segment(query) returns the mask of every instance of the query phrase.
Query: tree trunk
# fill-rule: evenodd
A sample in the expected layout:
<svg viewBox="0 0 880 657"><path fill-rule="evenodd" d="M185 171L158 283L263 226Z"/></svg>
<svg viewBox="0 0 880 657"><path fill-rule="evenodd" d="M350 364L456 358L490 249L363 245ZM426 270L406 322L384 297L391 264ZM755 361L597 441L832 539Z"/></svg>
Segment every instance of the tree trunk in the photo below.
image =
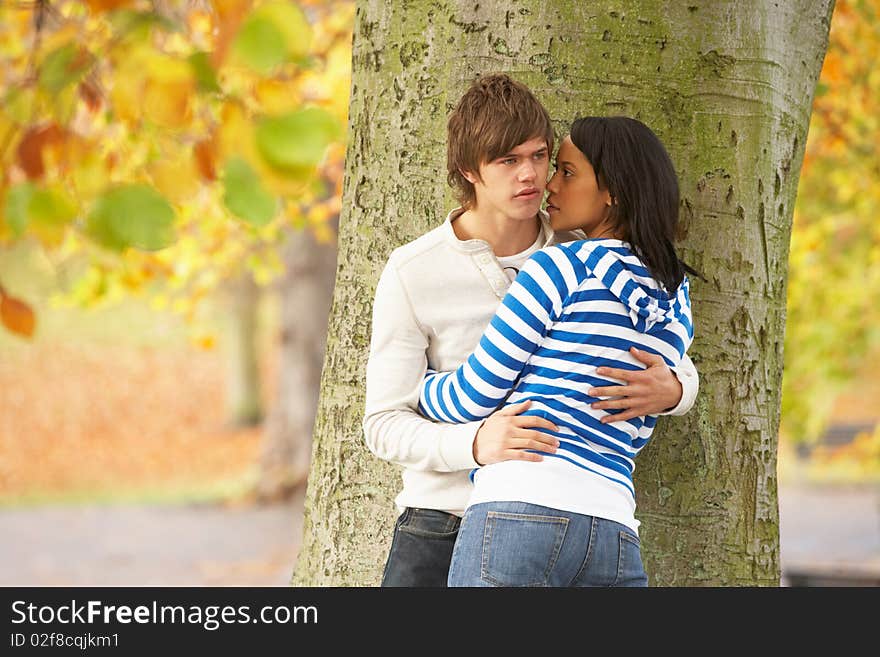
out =
<svg viewBox="0 0 880 657"><path fill-rule="evenodd" d="M445 122L448 111L477 73L502 70L527 84L546 105L560 137L576 115L629 114L649 124L666 144L681 176L683 258L706 275L692 284L695 339L691 352L702 378L696 409L681 419L664 418L636 464L638 508L646 567L653 585L779 585L779 554L776 462L788 252L792 213L815 85L825 53L833 0L648 2L616 1L435 2L428 0L394 3L366 0L357 5L349 134L337 280L308 491L303 544L293 582L312 585L377 585L388 548L395 514L392 501L401 480L395 467L378 461L365 447L361 427L372 296L378 275L391 249L438 225L452 205L445 183Z"/></svg>
<svg viewBox="0 0 880 657"><path fill-rule="evenodd" d="M318 405L320 379L326 342L328 318L333 292L336 264L336 245L318 243L310 231L301 229L290 232L284 248L285 274L280 286L281 308L281 326L277 396L267 419L262 445L257 493L262 500L282 499L305 482L308 474L314 424Z"/></svg>
<svg viewBox="0 0 880 657"><path fill-rule="evenodd" d="M257 342L258 314L260 298L260 290L250 273L246 271L228 282L227 291L229 302L227 322L228 327L226 392L227 422L231 427L244 427L258 425L263 419L258 351Z"/></svg>

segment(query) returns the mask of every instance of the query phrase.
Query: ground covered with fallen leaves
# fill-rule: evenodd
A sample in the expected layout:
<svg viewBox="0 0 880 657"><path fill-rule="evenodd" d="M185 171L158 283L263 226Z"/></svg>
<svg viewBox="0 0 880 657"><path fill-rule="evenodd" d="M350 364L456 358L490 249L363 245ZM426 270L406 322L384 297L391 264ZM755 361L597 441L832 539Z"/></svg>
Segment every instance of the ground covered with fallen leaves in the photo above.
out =
<svg viewBox="0 0 880 657"><path fill-rule="evenodd" d="M2 350L0 363L0 505L23 504L47 501L78 501L210 497L243 490L256 474L261 436L261 428L231 430L225 423L224 363L219 349L55 342L43 341Z"/></svg>

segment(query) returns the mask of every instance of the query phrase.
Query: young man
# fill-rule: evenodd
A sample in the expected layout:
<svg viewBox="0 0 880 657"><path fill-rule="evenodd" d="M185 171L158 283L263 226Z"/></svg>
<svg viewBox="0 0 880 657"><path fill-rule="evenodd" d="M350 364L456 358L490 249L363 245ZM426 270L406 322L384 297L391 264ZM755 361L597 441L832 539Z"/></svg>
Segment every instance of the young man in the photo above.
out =
<svg viewBox="0 0 880 657"><path fill-rule="evenodd" d="M382 586L445 586L455 538L471 490L468 473L473 467L510 459L541 460L540 452L554 452L554 438L539 430L553 425L541 417L518 415L527 409L528 402L503 409L485 420L463 424L433 423L417 413L421 382L428 367L438 371L455 370L472 351L520 267L538 249L576 236L555 236L541 205L548 174L554 136L547 112L527 88L504 75L486 75L475 81L459 101L448 122L448 181L457 191L462 206L451 211L442 225L392 253L379 281L374 302L372 338L368 364L364 427L367 446L377 457L402 465L403 487L395 501L400 511L382 581ZM594 397L616 395L619 399L597 402L596 407L624 409L616 420L654 413L684 414L694 404L699 380L691 362L674 376L658 356L639 354L647 369L636 372L610 370L607 375L626 381L627 386L592 390Z"/></svg>

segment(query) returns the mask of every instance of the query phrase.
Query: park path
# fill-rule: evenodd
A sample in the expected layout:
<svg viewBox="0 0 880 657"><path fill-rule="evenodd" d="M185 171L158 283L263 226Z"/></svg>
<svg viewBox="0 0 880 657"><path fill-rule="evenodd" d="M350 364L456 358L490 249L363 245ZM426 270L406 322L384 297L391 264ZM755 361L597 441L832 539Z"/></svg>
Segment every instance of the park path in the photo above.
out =
<svg viewBox="0 0 880 657"><path fill-rule="evenodd" d="M303 519L303 492L283 504L230 506L205 505L45 508L0 511L0 582L0 586L287 586L300 545ZM856 575L880 585L880 487L856 486L843 487L787 485L780 487L780 537L783 584L790 584L792 576L817 575Z"/></svg>
<svg viewBox="0 0 880 657"><path fill-rule="evenodd" d="M299 493L290 501L268 505L101 506L55 507L0 511L0 533L5 539L0 544L0 586L287 586L290 580L301 539L303 515L303 494Z"/></svg>

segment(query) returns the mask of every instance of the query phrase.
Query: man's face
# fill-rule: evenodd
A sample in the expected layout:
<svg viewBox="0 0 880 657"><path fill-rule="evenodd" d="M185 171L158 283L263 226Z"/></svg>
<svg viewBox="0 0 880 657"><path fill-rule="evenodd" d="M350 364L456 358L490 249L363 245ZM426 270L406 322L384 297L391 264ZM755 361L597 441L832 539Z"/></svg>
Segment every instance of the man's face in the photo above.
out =
<svg viewBox="0 0 880 657"><path fill-rule="evenodd" d="M547 144L543 137L531 139L515 147L511 151L496 159L482 164L479 169L480 179L470 173L465 173L466 177L474 184L476 195L476 208L481 212L488 212L514 220L527 220L535 217L541 205L549 171L549 156Z"/></svg>

